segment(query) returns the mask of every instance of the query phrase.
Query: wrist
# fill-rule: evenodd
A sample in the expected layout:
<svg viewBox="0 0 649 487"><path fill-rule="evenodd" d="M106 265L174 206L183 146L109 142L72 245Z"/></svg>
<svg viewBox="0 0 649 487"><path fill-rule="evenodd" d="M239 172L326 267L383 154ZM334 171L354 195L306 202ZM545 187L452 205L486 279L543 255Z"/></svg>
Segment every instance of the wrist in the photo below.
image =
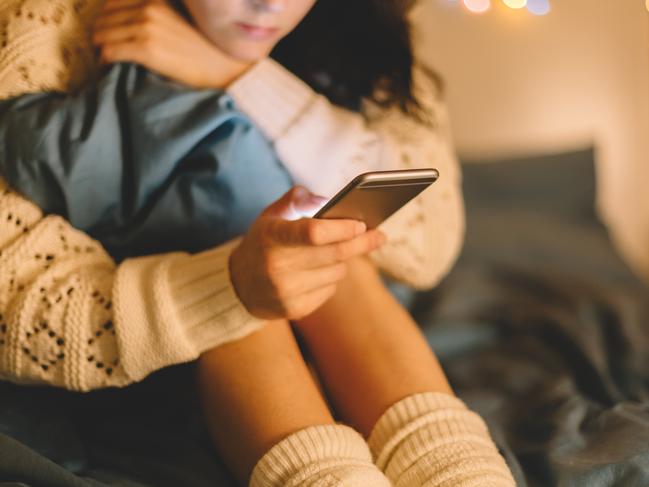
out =
<svg viewBox="0 0 649 487"><path fill-rule="evenodd" d="M224 89L245 73L254 63L239 61L220 53L214 55L214 60L209 63L210 67L205 74L204 79L202 83L204 87L215 89Z"/></svg>
<svg viewBox="0 0 649 487"><path fill-rule="evenodd" d="M246 257L243 253L242 246L244 242L240 242L237 246L233 248L228 258L227 266L228 276L233 293L246 311L251 315L259 319L265 319L265 317L254 313L249 298L250 294L246 292L246 283L240 278L251 270L246 267Z"/></svg>
<svg viewBox="0 0 649 487"><path fill-rule="evenodd" d="M238 263L237 256L241 246L240 242L232 251L229 256L227 262L228 274L230 281L231 286L234 293L245 308L248 310L248 308L242 298L241 293L239 289L238 277Z"/></svg>

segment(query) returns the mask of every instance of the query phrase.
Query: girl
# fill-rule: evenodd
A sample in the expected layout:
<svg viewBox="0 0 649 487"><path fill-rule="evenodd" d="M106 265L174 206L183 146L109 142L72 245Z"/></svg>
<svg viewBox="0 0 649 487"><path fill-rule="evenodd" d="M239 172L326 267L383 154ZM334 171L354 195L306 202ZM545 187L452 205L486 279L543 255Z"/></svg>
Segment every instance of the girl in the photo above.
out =
<svg viewBox="0 0 649 487"><path fill-rule="evenodd" d="M38 210L7 190L4 195L3 270L12 276L3 290L3 375L14 380L58 384L78 389L128 384L163 366L195 358L201 351L198 374L207 422L217 447L242 482L251 476L252 485L388 485L388 479L371 463L369 449L353 430L334 424L332 414L313 384L297 348L287 319L293 320L311 353L338 416L368 437L378 466L397 486L449 482L456 486L481 476L485 485L511 485L511 479L480 421L453 397L434 359L411 319L384 289L371 263L361 257L381 244L378 232L365 232L350 221L285 220L291 209L309 210L320 201L294 189L259 215L243 238L198 255L171 254L126 260L114 276L111 263L99 247L55 217L42 218ZM462 228L459 180L444 129L444 118L431 83L415 97L410 88L410 49L398 4L369 2L357 13L394 21L391 40L400 40L402 51L384 53L397 62L383 64L374 57L356 71L330 52L332 14L358 8L323 0L275 53L326 97L322 97L267 55L310 9L313 1L189 1L184 3L200 34L163 1L108 0L96 24L94 39L105 62L136 62L187 85L221 91L191 92L130 65L116 65L93 89L70 96L38 95L6 101L3 134L27 133L32 143L5 146L3 172L12 184L51 211L59 211L126 255L150 252L152 237L164 238L172 248L193 248L177 236L189 221L202 231L185 236L205 248L236 234L237 228L221 226L212 234L206 222L231 219L241 204L249 213L248 192L236 193L248 174L227 171L249 159L282 184L284 176L328 196L355 174L373 169L435 164L446 183L427 191L383 227L389 242L371 258L386 271L422 288L433 284L446 272L458 251ZM121 166L103 165L101 135L131 142ZM110 120L141 120L142 138L118 123L109 133L96 128L112 113ZM194 109L156 111L167 96L193 102ZM256 126L268 137L282 164L281 169L256 133ZM306 45L322 46L322 53L309 60L299 56ZM356 36L359 45L374 49L378 37ZM35 16L21 1L16 18ZM237 105L255 124L245 126L245 117L233 114ZM242 158L238 150L250 149L250 141L259 150ZM207 114L201 101L221 107ZM216 197L225 192L235 196L223 202ZM116 101L106 112L105 100Z"/></svg>

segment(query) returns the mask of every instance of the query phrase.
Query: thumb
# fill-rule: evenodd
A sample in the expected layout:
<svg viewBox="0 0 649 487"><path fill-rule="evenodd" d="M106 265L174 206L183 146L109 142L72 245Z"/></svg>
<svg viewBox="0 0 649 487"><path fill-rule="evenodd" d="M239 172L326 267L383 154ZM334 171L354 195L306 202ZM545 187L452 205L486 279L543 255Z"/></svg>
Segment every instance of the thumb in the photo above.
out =
<svg viewBox="0 0 649 487"><path fill-rule="evenodd" d="M318 196L310 192L307 188L298 185L294 187L273 203L263 212L264 216L268 216L290 220L296 220L305 217L309 217L319 209L328 199Z"/></svg>

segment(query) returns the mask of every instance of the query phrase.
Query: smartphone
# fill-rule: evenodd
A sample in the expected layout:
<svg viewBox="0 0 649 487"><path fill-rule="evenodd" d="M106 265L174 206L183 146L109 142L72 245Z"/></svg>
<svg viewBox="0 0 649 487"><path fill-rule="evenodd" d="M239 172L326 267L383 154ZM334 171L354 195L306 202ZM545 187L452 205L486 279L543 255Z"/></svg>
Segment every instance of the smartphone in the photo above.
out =
<svg viewBox="0 0 649 487"><path fill-rule="evenodd" d="M369 230L375 228L439 178L439 172L432 168L383 171L363 173L356 177L329 201L315 214L313 218L326 218L353 219L363 221Z"/></svg>

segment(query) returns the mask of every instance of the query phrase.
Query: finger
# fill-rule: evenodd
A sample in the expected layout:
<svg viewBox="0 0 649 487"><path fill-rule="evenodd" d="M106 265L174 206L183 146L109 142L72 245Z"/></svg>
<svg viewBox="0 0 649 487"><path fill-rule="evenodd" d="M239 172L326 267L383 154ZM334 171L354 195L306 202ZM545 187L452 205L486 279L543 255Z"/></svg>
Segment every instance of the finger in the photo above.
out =
<svg viewBox="0 0 649 487"><path fill-rule="evenodd" d="M291 214L293 211L294 201L304 198L309 193L307 189L299 185L292 188L265 209L262 214L265 216L271 216L279 218L288 218L293 219Z"/></svg>
<svg viewBox="0 0 649 487"><path fill-rule="evenodd" d="M317 270L311 270L306 273L303 280L303 287L302 289L304 293L310 293L322 288L337 284L346 277L348 269L346 263L337 263L332 265L318 268Z"/></svg>
<svg viewBox="0 0 649 487"><path fill-rule="evenodd" d="M367 254L375 250L384 244L386 240L385 236L380 230L373 229L351 240L318 247L314 247L295 250L293 259L290 264L293 268L312 269L331 265L348 261L353 258Z"/></svg>
<svg viewBox="0 0 649 487"><path fill-rule="evenodd" d="M289 311L288 319L301 319L317 310L319 308L334 295L337 289L337 285L330 285L305 294L296 298L287 304L287 308Z"/></svg>
<svg viewBox="0 0 649 487"><path fill-rule="evenodd" d="M365 223L354 220L332 219L328 220L322 219L303 218L299 220L291 221L276 219L273 222L273 231L271 235L278 244L289 246L321 246L350 240L364 233L366 229Z"/></svg>
<svg viewBox="0 0 649 487"><path fill-rule="evenodd" d="M147 58L146 54L137 40L133 39L122 42L113 43L102 46L100 57L100 61L103 63L108 63L131 62L145 65Z"/></svg>
<svg viewBox="0 0 649 487"><path fill-rule="evenodd" d="M283 299L289 300L301 295L315 291L320 288L326 287L339 282L347 275L347 265L344 263L336 263L336 264L316 269L306 270L295 270L291 272L290 281L282 287L278 288L278 295Z"/></svg>
<svg viewBox="0 0 649 487"><path fill-rule="evenodd" d="M311 193L307 188L297 185L287 192L279 199L270 205L264 212L265 215L271 215L282 219L295 220L301 217L310 217L318 211L328 200L328 198Z"/></svg>
<svg viewBox="0 0 649 487"><path fill-rule="evenodd" d="M106 13L124 9L129 9L143 6L148 3L148 0L105 0L101 11L102 15Z"/></svg>
<svg viewBox="0 0 649 487"><path fill-rule="evenodd" d="M105 46L137 41L142 34L140 26L133 24L129 24L123 26L96 30L93 34L92 39L94 44L100 46L107 45Z"/></svg>
<svg viewBox="0 0 649 487"><path fill-rule="evenodd" d="M292 203L292 210L301 217L311 218L328 202L329 198L323 197L309 192L309 193L299 200L294 200Z"/></svg>
<svg viewBox="0 0 649 487"><path fill-rule="evenodd" d="M131 8L127 8L116 10L100 15L96 20L93 27L94 31L125 25L133 23L137 23L142 20L141 8L133 7Z"/></svg>

